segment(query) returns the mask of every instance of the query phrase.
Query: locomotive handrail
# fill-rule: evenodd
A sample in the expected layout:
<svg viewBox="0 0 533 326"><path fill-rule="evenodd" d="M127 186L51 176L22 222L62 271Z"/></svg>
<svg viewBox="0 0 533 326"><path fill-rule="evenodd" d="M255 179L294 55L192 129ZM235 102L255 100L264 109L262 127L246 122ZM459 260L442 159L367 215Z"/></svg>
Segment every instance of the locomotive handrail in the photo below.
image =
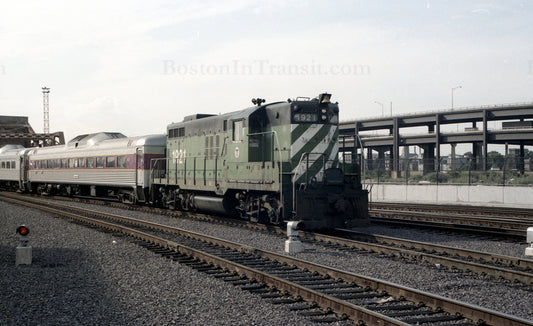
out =
<svg viewBox="0 0 533 326"><path fill-rule="evenodd" d="M315 162L319 159L322 158L323 162L323 169L326 170L326 163L329 161L335 161L333 160L326 160L325 157L324 153L314 152L304 152L301 156L299 161L296 167L299 167L304 159L304 157L307 157L305 175L306 173L306 187L309 183L308 173L309 171L309 155L314 154L315 154L319 155L318 159L314 160ZM296 179L296 173L293 173L292 182L292 186L293 192L292 190L293 202L293 213L296 213L296 187L295 183ZM322 179L322 182L324 182L324 179Z"/></svg>
<svg viewBox="0 0 533 326"><path fill-rule="evenodd" d="M283 209L284 203L283 199L282 180L283 169L282 160L282 154L278 136L277 132L274 130L270 131L268 131L264 132L248 134L247 136L259 135L264 134L271 134L274 138L276 142L278 150L279 158L279 179L278 181L279 185L280 199L280 203ZM272 148L272 161L274 161L274 148Z"/></svg>

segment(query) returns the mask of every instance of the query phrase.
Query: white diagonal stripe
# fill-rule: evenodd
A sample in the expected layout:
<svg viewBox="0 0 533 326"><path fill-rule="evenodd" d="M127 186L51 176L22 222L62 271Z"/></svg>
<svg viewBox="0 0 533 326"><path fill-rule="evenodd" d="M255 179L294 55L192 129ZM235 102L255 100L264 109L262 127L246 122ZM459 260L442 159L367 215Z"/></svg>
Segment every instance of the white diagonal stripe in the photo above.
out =
<svg viewBox="0 0 533 326"><path fill-rule="evenodd" d="M314 147L311 152L316 153L325 153L331 142L339 126L331 126L327 136ZM294 180L296 180L305 173L305 160L302 163L295 167L292 172L294 175ZM336 142L327 160L333 160L337 154L338 150L338 142ZM321 181L323 176L323 166L318 172L316 176L318 181ZM310 155L310 161L317 160L320 154ZM309 139L308 139L303 142L305 145ZM302 135L298 140L304 137ZM298 153L293 151L292 153ZM303 147L299 147L300 149Z"/></svg>
<svg viewBox="0 0 533 326"><path fill-rule="evenodd" d="M305 130L303 134L296 140L294 142L291 146L291 156L293 156L301 150L309 140L313 138L318 132L321 128L322 125L316 124L311 124L307 130ZM298 125L291 125L295 127L291 129L294 130Z"/></svg>

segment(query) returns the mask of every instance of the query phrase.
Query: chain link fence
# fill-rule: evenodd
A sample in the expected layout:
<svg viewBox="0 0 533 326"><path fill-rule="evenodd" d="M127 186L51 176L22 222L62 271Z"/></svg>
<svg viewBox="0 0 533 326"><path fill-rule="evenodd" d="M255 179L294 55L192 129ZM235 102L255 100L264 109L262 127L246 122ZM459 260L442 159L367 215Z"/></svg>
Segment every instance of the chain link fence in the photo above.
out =
<svg viewBox="0 0 533 326"><path fill-rule="evenodd" d="M362 160L361 174L363 183L370 184L388 183L393 184L445 184L468 185L494 185L533 186L533 159L529 157L494 155L487 157L486 164L482 159L470 157L443 158L439 159L400 158L397 163L398 169L394 170L394 162L391 158L379 159L366 159Z"/></svg>

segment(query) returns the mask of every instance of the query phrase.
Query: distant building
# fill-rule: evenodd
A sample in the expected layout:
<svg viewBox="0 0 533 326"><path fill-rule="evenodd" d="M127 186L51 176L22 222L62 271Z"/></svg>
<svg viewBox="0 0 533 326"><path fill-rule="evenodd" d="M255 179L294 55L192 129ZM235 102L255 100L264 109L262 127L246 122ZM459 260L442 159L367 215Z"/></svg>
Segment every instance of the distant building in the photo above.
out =
<svg viewBox="0 0 533 326"><path fill-rule="evenodd" d="M46 134L36 133L29 123L28 121L28 117L22 116L0 116L0 147L7 145L21 145L25 147L40 147L65 144L64 136L63 132L57 132Z"/></svg>

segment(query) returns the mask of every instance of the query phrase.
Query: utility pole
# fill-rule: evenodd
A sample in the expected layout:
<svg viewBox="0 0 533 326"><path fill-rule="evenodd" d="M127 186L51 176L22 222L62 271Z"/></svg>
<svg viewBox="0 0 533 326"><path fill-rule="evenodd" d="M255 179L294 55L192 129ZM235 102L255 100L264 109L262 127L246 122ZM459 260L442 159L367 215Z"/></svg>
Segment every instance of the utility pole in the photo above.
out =
<svg viewBox="0 0 533 326"><path fill-rule="evenodd" d="M451 90L451 108L453 111L454 105L454 91L458 89L462 88L462 86L456 86L458 87L453 87Z"/></svg>

